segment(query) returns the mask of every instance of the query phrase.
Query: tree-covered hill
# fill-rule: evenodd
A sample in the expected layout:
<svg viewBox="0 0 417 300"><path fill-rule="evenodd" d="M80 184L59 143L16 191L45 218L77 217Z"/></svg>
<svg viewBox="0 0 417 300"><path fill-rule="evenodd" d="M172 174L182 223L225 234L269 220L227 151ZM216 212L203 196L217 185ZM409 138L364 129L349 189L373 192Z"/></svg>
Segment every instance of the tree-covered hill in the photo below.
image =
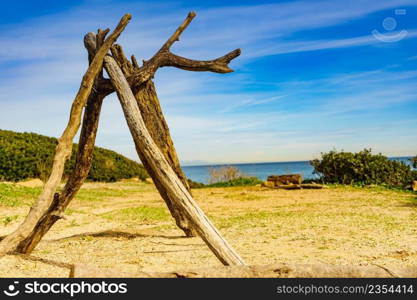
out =
<svg viewBox="0 0 417 300"><path fill-rule="evenodd" d="M51 169L54 154L57 143L57 139L33 133L22 133L5 130L0 130L0 180L13 181L23 180L29 178L38 178L45 180L48 176ZM97 181L115 181L134 177L138 177L143 180L148 177L146 172L142 165L115 152L104 148L95 147L92 166L88 176L88 180ZM64 176L68 176L74 165L78 145L74 143L71 159L67 162L65 167Z"/></svg>

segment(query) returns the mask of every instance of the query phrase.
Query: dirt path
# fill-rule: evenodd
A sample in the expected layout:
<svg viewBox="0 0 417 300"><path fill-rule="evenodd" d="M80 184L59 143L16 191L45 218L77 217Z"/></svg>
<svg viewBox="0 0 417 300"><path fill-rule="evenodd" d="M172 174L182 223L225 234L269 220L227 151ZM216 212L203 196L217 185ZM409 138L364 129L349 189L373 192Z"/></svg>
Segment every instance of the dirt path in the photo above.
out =
<svg viewBox="0 0 417 300"><path fill-rule="evenodd" d="M417 194L393 191L379 188L365 188L339 187L322 190L273 190L257 187L237 187L233 188L199 189L193 191L195 198L227 239L249 264L268 264L276 262L309 263L322 262L331 264L376 265L389 267L396 265L417 265ZM57 223L30 257L8 256L0 258L0 276L68 276L64 263L83 263L110 268L116 266L132 272L139 270L166 271L219 265L218 261L199 238L184 238L181 231L176 229L175 225L153 185L134 182L125 182L110 184L92 183L86 185L68 210L66 219ZM12 206L0 206L0 236L10 233L23 219L29 208L27 204ZM11 215L13 220L5 221Z"/></svg>

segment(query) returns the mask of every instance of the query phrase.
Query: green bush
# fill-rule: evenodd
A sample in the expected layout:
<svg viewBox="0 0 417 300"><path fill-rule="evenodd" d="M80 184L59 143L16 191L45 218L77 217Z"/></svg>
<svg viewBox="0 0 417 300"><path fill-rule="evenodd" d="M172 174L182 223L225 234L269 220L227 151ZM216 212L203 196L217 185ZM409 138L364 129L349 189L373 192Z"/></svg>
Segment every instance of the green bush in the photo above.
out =
<svg viewBox="0 0 417 300"><path fill-rule="evenodd" d="M21 133L4 130L0 130L0 180L13 181L23 180L29 178L40 178L42 181L47 179L52 166L53 157L57 143L57 139L33 133ZM138 177L144 181L148 176L143 166L113 151L97 147L94 148L92 166L87 179L93 181L115 181L134 177ZM74 144L71 158L67 161L64 171L64 176L68 176L74 167L78 145Z"/></svg>
<svg viewBox="0 0 417 300"><path fill-rule="evenodd" d="M410 160L412 164L413 168L417 169L417 156L414 157L410 159Z"/></svg>
<svg viewBox="0 0 417 300"><path fill-rule="evenodd" d="M240 178L239 178L223 182L218 182L207 185L204 186L206 187L224 187L243 186L254 186L262 183L262 181L256 177L242 177Z"/></svg>
<svg viewBox="0 0 417 300"><path fill-rule="evenodd" d="M192 179L187 179L189 187L192 189L200 188L205 187L205 184L191 180Z"/></svg>
<svg viewBox="0 0 417 300"><path fill-rule="evenodd" d="M417 178L417 171L412 170L408 165L402 162L389 159L381 154L372 154L370 149L365 149L357 153L345 152L338 152L334 150L327 153L322 153L321 159L316 159L309 162L314 168L314 173L320 175L323 182L328 183L353 184L367 185L370 184L378 184L392 186L407 186L413 180Z"/></svg>

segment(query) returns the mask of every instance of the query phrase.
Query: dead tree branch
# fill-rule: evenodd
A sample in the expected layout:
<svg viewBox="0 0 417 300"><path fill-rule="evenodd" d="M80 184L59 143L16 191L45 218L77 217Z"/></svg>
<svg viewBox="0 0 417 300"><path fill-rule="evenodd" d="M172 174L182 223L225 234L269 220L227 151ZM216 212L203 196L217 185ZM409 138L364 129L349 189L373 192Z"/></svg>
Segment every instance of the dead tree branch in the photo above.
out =
<svg viewBox="0 0 417 300"><path fill-rule="evenodd" d="M43 189L41 194L27 216L23 223L12 233L5 238L0 243L0 256L17 250L19 244L30 236L36 228L38 222L51 206L56 197L54 196L57 188L62 178L65 163L71 154L73 139L80 126L82 112L87 100L90 95L96 78L102 70L104 56L106 55L112 45L117 39L128 23L131 18L131 14L126 14L122 18L112 34L108 37L97 51L83 78L78 92L72 104L69 121L62 135L59 139L54 158L51 174Z"/></svg>
<svg viewBox="0 0 417 300"><path fill-rule="evenodd" d="M95 141L99 122L99 118L103 101L105 96L97 92L98 81L103 75L101 70L95 82L94 87L88 99L85 109L75 164L63 190L60 194L56 193L53 202L45 214L43 214L33 232L17 246L16 251L20 253L30 253L37 245L43 237L50 229L64 214L64 212L81 187L87 177L92 164ZM103 43L108 30L103 31L99 30L97 34L91 33L86 34L84 41L85 46L88 52L90 64L98 49L93 47L100 47Z"/></svg>
<svg viewBox="0 0 417 300"><path fill-rule="evenodd" d="M154 84L151 79L134 90L134 95L146 127L154 141L182 182L187 189L191 193L186 176L180 166L179 160L172 139L170 135L169 128L163 114ZM197 232L193 228L191 224L186 217L170 198L169 195L152 170L149 163L145 157L140 157L141 161L147 170L155 185L166 204L171 214L174 218L178 227L184 231L185 235L189 237L196 236ZM111 52L113 57L116 61L126 77L130 76L135 70L136 59L133 56L132 63L127 59L121 46L116 44L111 47Z"/></svg>
<svg viewBox="0 0 417 300"><path fill-rule="evenodd" d="M172 53L170 49L173 44L178 41L181 34L188 26L196 15L194 12L190 12L183 22L152 58L144 62L143 66L139 67L135 57L132 57L132 63L129 62L133 69L125 74L130 73L127 79L131 87L134 89L138 87L150 79L152 79L157 70L162 67L174 67L189 71L206 71L218 73L229 73L234 71L227 65L235 58L241 54L241 49L236 49L221 57L211 60L195 60L182 57ZM107 94L114 92L114 90L109 80L104 80L100 86L102 93ZM121 66L123 71L127 71ZM115 57L118 62L120 61Z"/></svg>
<svg viewBox="0 0 417 300"><path fill-rule="evenodd" d="M192 221L195 228L200 236L221 262L226 265L244 265L243 261L239 256L224 239L198 206L188 191L157 146L150 135L146 127L131 89L124 75L115 60L111 56L106 56L104 65L116 91L121 104L138 153L140 157L144 157L150 163L149 167L170 195L170 199L184 212L188 220Z"/></svg>

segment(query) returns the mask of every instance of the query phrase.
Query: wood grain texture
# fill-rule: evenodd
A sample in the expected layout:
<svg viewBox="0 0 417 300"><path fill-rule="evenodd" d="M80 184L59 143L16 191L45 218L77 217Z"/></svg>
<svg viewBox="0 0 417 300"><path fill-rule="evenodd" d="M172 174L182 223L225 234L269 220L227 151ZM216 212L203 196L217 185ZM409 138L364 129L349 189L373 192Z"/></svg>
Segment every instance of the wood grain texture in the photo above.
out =
<svg viewBox="0 0 417 300"><path fill-rule="evenodd" d="M186 176L180 166L179 160L170 134L168 125L163 114L153 81L150 79L134 89L134 94L146 127L152 138L165 157L166 159L191 194ZM152 170L146 157L140 156L140 159L152 179L162 198L165 202L178 227L184 232L187 237L192 237L198 235L191 223L180 209L175 204L171 199L169 195ZM125 77L129 76L134 72L137 61L133 58L131 62L127 59L121 46L116 44L111 47L112 56L118 64Z"/></svg>
<svg viewBox="0 0 417 300"><path fill-rule="evenodd" d="M157 96L154 84L150 79L144 84L142 84L140 89L135 94L135 98L146 127L153 140L160 150L169 164L177 175L190 194L191 193L186 176L180 166L179 160L169 130L169 128L163 114L158 97ZM166 204L178 227L189 237L196 236L197 234L191 223L180 209L171 198L165 187L153 171L146 157L140 156L141 161L147 170L160 194Z"/></svg>
<svg viewBox="0 0 417 300"><path fill-rule="evenodd" d="M81 116L83 109L86 104L96 78L102 70L103 60L112 45L117 39L128 23L131 18L131 14L126 14L120 21L116 28L104 42L96 53L83 78L80 87L71 107L70 116L68 123L62 135L58 140L58 144L56 148L51 174L40 195L22 224L13 232L0 242L0 256L17 250L19 244L30 236L35 229L40 219L51 206L55 198L55 192L62 178L65 163L71 154L73 139L80 126L81 120Z"/></svg>
<svg viewBox="0 0 417 300"><path fill-rule="evenodd" d="M136 147L138 154L146 159L149 163L149 167L170 195L170 197L193 224L199 235L206 243L220 261L225 265L243 265L244 263L240 257L224 239L198 206L187 189L181 181L149 134L130 86L125 77L122 71L116 62L112 57L108 56L105 59L105 67L108 74L116 91Z"/></svg>
<svg viewBox="0 0 417 300"><path fill-rule="evenodd" d="M206 71L218 73L228 73L234 71L227 65L235 58L241 54L241 49L236 49L219 58L208 60L195 60L182 57L172 53L170 49L173 44L179 40L181 34L188 26L196 15L195 12L190 12L182 23L168 39L164 44L149 60L143 61L143 65L140 67L133 55L131 63L125 60L125 64L120 66L125 73L127 64L132 64L133 68L130 72L129 70L129 75L125 74L129 83L132 88L138 88L152 78L157 70L162 67L174 67L189 71ZM111 80L103 80L99 88L101 92L107 95L115 91L110 81ZM113 57L119 62L118 58L112 50Z"/></svg>

